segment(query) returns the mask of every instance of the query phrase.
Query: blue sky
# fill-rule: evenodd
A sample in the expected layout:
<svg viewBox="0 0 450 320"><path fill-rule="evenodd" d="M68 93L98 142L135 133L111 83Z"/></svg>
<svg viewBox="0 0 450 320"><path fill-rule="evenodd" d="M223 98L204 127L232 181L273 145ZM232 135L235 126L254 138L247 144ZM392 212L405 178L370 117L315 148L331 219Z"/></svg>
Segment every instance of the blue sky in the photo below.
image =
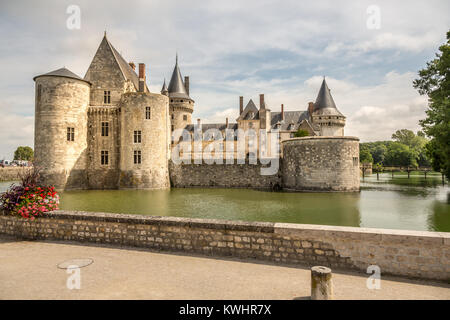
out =
<svg viewBox="0 0 450 320"><path fill-rule="evenodd" d="M327 81L339 110L347 117L346 134L358 136L364 141L387 140L396 129L405 128L419 130L418 120L424 117L427 101L412 88L412 81L427 61L433 58L450 27L450 1L414 1L218 1L72 1L1 1L0 6L0 66L2 73L0 80L0 158L10 158L17 145L33 145L34 115L34 87L33 76L65 66L80 76L84 75L106 29L109 39L126 60L146 63L148 84L152 92L160 91L164 77L169 80L178 51L182 74L190 76L191 96L196 101L194 118L201 118L205 122L224 122L226 117L237 118L239 95L258 101L258 94L264 93L271 111L279 111L282 102L288 110L305 110L308 102L315 100L323 75L327 76ZM66 27L68 5L79 5L81 12L81 29L72 31ZM367 29L367 7L374 4L380 9L380 29Z"/></svg>

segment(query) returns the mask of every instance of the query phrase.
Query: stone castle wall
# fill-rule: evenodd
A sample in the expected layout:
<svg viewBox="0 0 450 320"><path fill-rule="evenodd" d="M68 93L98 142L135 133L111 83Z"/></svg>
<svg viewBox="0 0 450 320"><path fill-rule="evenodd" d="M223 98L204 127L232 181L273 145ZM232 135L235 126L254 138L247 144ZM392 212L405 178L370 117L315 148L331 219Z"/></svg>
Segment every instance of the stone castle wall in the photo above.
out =
<svg viewBox="0 0 450 320"><path fill-rule="evenodd" d="M41 178L44 184L52 184L59 188L86 188L87 182L86 176L87 130L87 111L89 103L90 85L85 81L55 76L41 76L36 79L35 134L35 155L34 165L41 169ZM67 127L74 128L74 141L67 141Z"/></svg>
<svg viewBox="0 0 450 320"><path fill-rule="evenodd" d="M209 165L204 163L202 164L176 164L171 161L169 163L169 169L171 186L179 188L194 187L212 187L235 188L275 189L279 189L281 184L281 178L279 174L271 175L261 175L261 168L264 166L260 164L255 165L249 164L248 161L244 164L213 164Z"/></svg>
<svg viewBox="0 0 450 320"><path fill-rule="evenodd" d="M166 96L158 94L136 92L124 94L120 103L121 110L120 117L121 128L120 137L121 144L120 147L120 167L119 188L141 188L146 189L169 188L168 155L170 132L168 131L169 115L169 102ZM134 140L134 131L141 131L141 139L139 143ZM138 150L140 153L141 163L134 163L134 154ZM146 108L150 107L150 119L146 119Z"/></svg>
<svg viewBox="0 0 450 320"><path fill-rule="evenodd" d="M90 106L88 110L88 152L87 156L88 162L87 169L88 189L117 189L120 170L120 135L119 108L111 106ZM101 151L108 151L108 164L106 165L101 163ZM108 135L102 136L102 123L108 123Z"/></svg>
<svg viewBox="0 0 450 320"><path fill-rule="evenodd" d="M172 97L168 99L170 99L170 108L171 126L174 130L179 129L183 129L188 125L192 123L192 114L194 106L194 102L189 99L184 99Z"/></svg>
<svg viewBox="0 0 450 320"><path fill-rule="evenodd" d="M307 266L321 265L340 270L354 270L365 273L370 265L380 266L381 276L390 275L446 281L450 281L450 233L374 229L295 224L248 222L134 215L97 213L56 211L33 221L27 220L20 217L0 215L0 233L23 239L51 240L138 247L154 250L169 251L218 257L232 257L292 265Z"/></svg>
<svg viewBox="0 0 450 320"><path fill-rule="evenodd" d="M359 176L359 139L355 137L304 137L291 139L282 142L283 154L283 164L282 168L283 188L290 190L333 191L359 191L360 187Z"/></svg>
<svg viewBox="0 0 450 320"><path fill-rule="evenodd" d="M279 159L279 171L273 175L261 175L261 164L255 165L247 163L242 165L234 164L178 164L170 163L169 168L172 187L216 187L233 188L282 189L297 191L359 191L359 139L352 137L308 137L304 138L294 138L282 142L283 158Z"/></svg>

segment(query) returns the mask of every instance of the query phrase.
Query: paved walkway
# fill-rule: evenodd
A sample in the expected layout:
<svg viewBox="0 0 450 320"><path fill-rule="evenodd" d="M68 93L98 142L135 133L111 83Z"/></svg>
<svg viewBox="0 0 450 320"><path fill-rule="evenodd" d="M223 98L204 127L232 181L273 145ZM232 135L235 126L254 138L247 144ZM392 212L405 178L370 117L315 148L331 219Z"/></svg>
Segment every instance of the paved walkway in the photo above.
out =
<svg viewBox="0 0 450 320"><path fill-rule="evenodd" d="M306 269L239 261L173 254L157 253L136 249L126 249L50 242L22 241L0 238L0 299L304 299L310 296L310 271ZM400 279L383 277L380 290L368 290L366 286L366 276L359 274L348 274L334 273L335 296L339 299L450 299L450 285L445 284L419 281L405 281ZM66 281L69 276L64 269L57 268L58 263L77 258L92 258L94 263L81 269L81 289L67 290Z"/></svg>

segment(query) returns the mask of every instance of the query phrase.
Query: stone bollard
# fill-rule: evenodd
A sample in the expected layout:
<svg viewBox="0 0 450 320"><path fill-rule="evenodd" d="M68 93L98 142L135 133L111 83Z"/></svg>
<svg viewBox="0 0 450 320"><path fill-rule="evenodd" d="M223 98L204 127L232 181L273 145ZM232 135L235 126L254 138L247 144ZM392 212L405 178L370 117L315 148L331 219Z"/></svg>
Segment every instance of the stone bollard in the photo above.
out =
<svg viewBox="0 0 450 320"><path fill-rule="evenodd" d="M332 274L331 269L323 266L315 266L311 268L311 300L333 300L333 295Z"/></svg>

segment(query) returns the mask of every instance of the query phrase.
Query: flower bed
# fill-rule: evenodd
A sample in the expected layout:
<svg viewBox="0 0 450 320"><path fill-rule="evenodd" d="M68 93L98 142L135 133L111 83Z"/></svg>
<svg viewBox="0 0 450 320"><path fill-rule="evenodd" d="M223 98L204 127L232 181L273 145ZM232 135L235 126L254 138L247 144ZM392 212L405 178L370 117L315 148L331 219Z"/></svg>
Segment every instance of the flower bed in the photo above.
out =
<svg viewBox="0 0 450 320"><path fill-rule="evenodd" d="M39 186L39 174L37 170L25 173L21 178L21 181L19 185L11 185L7 191L0 195L0 209L9 214L14 215L19 215L27 219L33 220L47 212L58 209L59 197L53 186Z"/></svg>

